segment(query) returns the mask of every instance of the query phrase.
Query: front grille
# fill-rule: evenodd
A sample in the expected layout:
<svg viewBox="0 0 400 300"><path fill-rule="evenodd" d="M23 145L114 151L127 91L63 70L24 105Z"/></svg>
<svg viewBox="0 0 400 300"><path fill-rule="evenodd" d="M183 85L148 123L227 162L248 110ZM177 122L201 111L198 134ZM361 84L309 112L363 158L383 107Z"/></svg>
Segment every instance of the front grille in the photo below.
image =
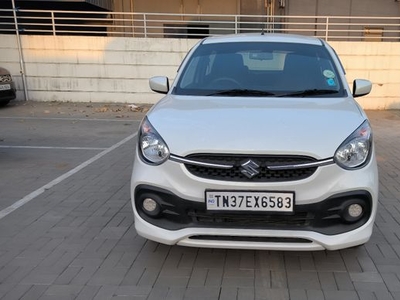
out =
<svg viewBox="0 0 400 300"><path fill-rule="evenodd" d="M290 227L299 227L308 226L314 219L314 213L300 212L293 215L274 215L262 214L224 213L214 213L203 211L193 210L188 212L188 216L192 218L192 222L201 225L217 225L225 227L239 227L262 228L266 228L281 227L285 228Z"/></svg>
<svg viewBox="0 0 400 300"><path fill-rule="evenodd" d="M196 176L203 178L226 181L253 182L275 182L292 181L304 179L310 176L316 171L317 167L300 168L284 170L271 170L267 168L270 166L276 166L311 163L316 162L314 158L302 156L247 155L220 155L196 154L185 157L189 160L208 163L229 165L233 165L233 168L227 169L214 167L202 166L186 163L185 166L189 172ZM258 169L259 173L250 179L242 173L242 164L249 160L251 160L260 166Z"/></svg>
<svg viewBox="0 0 400 300"><path fill-rule="evenodd" d="M5 83L12 82L12 78L11 75L7 74L5 75L0 75L0 83Z"/></svg>

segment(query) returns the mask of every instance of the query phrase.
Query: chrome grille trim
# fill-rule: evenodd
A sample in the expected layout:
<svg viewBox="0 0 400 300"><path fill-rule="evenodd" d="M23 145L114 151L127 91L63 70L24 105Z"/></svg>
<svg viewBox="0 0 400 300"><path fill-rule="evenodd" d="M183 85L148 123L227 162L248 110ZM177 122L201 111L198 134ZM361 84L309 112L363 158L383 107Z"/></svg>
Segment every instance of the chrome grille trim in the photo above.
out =
<svg viewBox="0 0 400 300"><path fill-rule="evenodd" d="M215 168L229 169L233 168L233 165L218 164L202 162L194 160L191 160L177 156L171 154L170 156L170 160L180 163L189 164L199 166Z"/></svg>
<svg viewBox="0 0 400 300"><path fill-rule="evenodd" d="M333 157L326 159L310 163L294 164L288 165L290 164L281 165L267 166L267 169L272 170L286 170L297 169L317 167L329 165L334 163ZM171 154L170 156L170 160L180 163L189 164L193 165L200 166L215 168L230 169L234 167L233 165L209 163L193 160L181 157Z"/></svg>
<svg viewBox="0 0 400 300"><path fill-rule="evenodd" d="M328 159L322 160L316 162L310 163L297 164L291 165L272 166L268 166L266 167L270 170L282 170L299 169L304 168L317 167L329 165L334 163L333 157Z"/></svg>

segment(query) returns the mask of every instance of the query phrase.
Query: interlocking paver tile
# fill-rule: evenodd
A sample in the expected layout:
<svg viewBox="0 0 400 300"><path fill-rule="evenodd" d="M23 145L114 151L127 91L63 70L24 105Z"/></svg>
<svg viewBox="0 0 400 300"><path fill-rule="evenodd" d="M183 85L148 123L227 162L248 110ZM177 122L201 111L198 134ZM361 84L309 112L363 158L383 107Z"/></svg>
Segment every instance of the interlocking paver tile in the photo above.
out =
<svg viewBox="0 0 400 300"><path fill-rule="evenodd" d="M165 300L180 300L184 299L184 295L185 295L186 288L178 287L171 287L173 288L169 288L168 293Z"/></svg>
<svg viewBox="0 0 400 300"><path fill-rule="evenodd" d="M151 287L147 287L129 286L120 286L116 289L115 294L115 295L122 296L146 296L150 294L152 290L152 288Z"/></svg>
<svg viewBox="0 0 400 300"><path fill-rule="evenodd" d="M118 286L122 281L124 277L128 270L127 268L99 268L93 275L91 279L89 280L88 285L114 285Z"/></svg>
<svg viewBox="0 0 400 300"><path fill-rule="evenodd" d="M233 288L246 287L253 287L254 285L254 278L250 277L224 277L222 281L222 285L223 287L227 287L229 286Z"/></svg>
<svg viewBox="0 0 400 300"><path fill-rule="evenodd" d="M300 263L300 269L303 271L316 271L315 263L313 258L310 254L310 256L301 256L299 257Z"/></svg>
<svg viewBox="0 0 400 300"><path fill-rule="evenodd" d="M82 267L77 275L72 279L70 283L76 285L86 285L98 269L98 267Z"/></svg>
<svg viewBox="0 0 400 300"><path fill-rule="evenodd" d="M300 289L291 289L289 290L290 300L305 300L309 299L307 297L306 290Z"/></svg>
<svg viewBox="0 0 400 300"><path fill-rule="evenodd" d="M286 255L285 258L285 266L286 270L290 270L297 271L301 270L301 266L300 259L298 256Z"/></svg>
<svg viewBox="0 0 400 300"><path fill-rule="evenodd" d="M268 289L262 288L260 289L256 289L255 298L257 300L267 300L271 299L282 300L289 300L290 298L288 289Z"/></svg>
<svg viewBox="0 0 400 300"><path fill-rule="evenodd" d="M48 288L48 286L44 285L34 285L19 299L22 300L35 300L40 299L40 298L45 292Z"/></svg>
<svg viewBox="0 0 400 300"><path fill-rule="evenodd" d="M352 281L355 282L378 283L382 283L383 281L382 277L381 276L378 272L363 272L361 273L351 273L349 274Z"/></svg>
<svg viewBox="0 0 400 300"><path fill-rule="evenodd" d="M237 299L238 297L238 290L237 288L227 287L222 287L220 291L219 300L226 300Z"/></svg>
<svg viewBox="0 0 400 300"><path fill-rule="evenodd" d="M254 289L252 288L240 287L238 288L238 292L237 299L240 300L253 300L255 296Z"/></svg>
<svg viewBox="0 0 400 300"><path fill-rule="evenodd" d="M325 291L324 289L324 295L326 300L336 300L340 299L353 300L359 300L359 298L356 292L354 291Z"/></svg>
<svg viewBox="0 0 400 300"><path fill-rule="evenodd" d="M14 286L8 293L4 295L3 299L13 300L17 300L21 298L28 292L31 287L32 286L26 285L16 285L18 286Z"/></svg>
<svg viewBox="0 0 400 300"><path fill-rule="evenodd" d="M400 292L392 292L391 294L394 300L400 300Z"/></svg>
<svg viewBox="0 0 400 300"><path fill-rule="evenodd" d="M288 281L287 276L285 271L278 271L272 270L270 274L271 274L271 288L274 289L287 288L288 286Z"/></svg>
<svg viewBox="0 0 400 300"><path fill-rule="evenodd" d="M81 268L82 267L78 267L70 266L66 268L60 276L58 276L54 283L54 284L61 285L65 285L69 284L76 275L80 272Z"/></svg>
<svg viewBox="0 0 400 300"><path fill-rule="evenodd" d="M159 275L160 271L160 269L156 267L146 267L140 279L139 280L138 285L140 286L153 287Z"/></svg>
<svg viewBox="0 0 400 300"><path fill-rule="evenodd" d="M270 288L271 286L271 271L267 269L256 269L255 272L255 287L261 287Z"/></svg>
<svg viewBox="0 0 400 300"><path fill-rule="evenodd" d="M214 268L209 268L208 271L205 283L206 288L207 287L217 287L221 286L223 274L223 270L222 269Z"/></svg>
<svg viewBox="0 0 400 300"><path fill-rule="evenodd" d="M118 288L118 286L104 285L106 286L101 286L101 287L93 299L96 300L107 300L112 299L112 298L115 294L115 293Z"/></svg>
<svg viewBox="0 0 400 300"><path fill-rule="evenodd" d="M311 300L324 300L325 298L322 290L306 290L307 296L308 298L306 299Z"/></svg>
<svg viewBox="0 0 400 300"><path fill-rule="evenodd" d="M84 300L93 299L98 292L100 288L101 287L95 286L84 286L80 293L79 294L76 298L76 300Z"/></svg>
<svg viewBox="0 0 400 300"><path fill-rule="evenodd" d="M359 297L360 300L379 300L373 292L363 291L358 291L357 293Z"/></svg>
<svg viewBox="0 0 400 300"><path fill-rule="evenodd" d="M199 300L208 299L212 300L220 298L219 297L220 291L220 287L188 287L186 291L184 297L185 300Z"/></svg>
<svg viewBox="0 0 400 300"><path fill-rule="evenodd" d="M193 268L193 270L189 279L188 286L191 287L198 287L205 286L205 284L208 272L208 269L202 268Z"/></svg>
<svg viewBox="0 0 400 300"><path fill-rule="evenodd" d="M122 285L137 285L139 281L142 277L146 269L145 267L138 267L135 266L131 267L125 275L125 276L121 284Z"/></svg>
<svg viewBox="0 0 400 300"><path fill-rule="evenodd" d="M149 295L147 299L148 300L153 300L164 299L167 297L169 289L167 288L169 287L161 287L157 286L152 289L151 290Z"/></svg>
<svg viewBox="0 0 400 300"><path fill-rule="evenodd" d="M212 268L221 268L223 267L225 263L225 259L226 255L222 253L211 252L213 251L209 249L200 249L195 262L195 267Z"/></svg>
<svg viewBox="0 0 400 300"><path fill-rule="evenodd" d="M382 282L354 282L354 284L356 291L370 291L374 292L379 291L383 292L387 291L387 286Z"/></svg>
<svg viewBox="0 0 400 300"><path fill-rule="evenodd" d="M394 292L400 292L400 277L397 275L393 273L382 273L381 275L389 291Z"/></svg>
<svg viewBox="0 0 400 300"><path fill-rule="evenodd" d="M292 271L288 271L287 274L288 281L288 285L290 289L320 289L321 287L317 272L312 272Z"/></svg>
<svg viewBox="0 0 400 300"><path fill-rule="evenodd" d="M393 295L387 291L381 291L377 290L379 291L374 291L374 296L375 294L376 299L381 300L393 300Z"/></svg>
<svg viewBox="0 0 400 300"><path fill-rule="evenodd" d="M349 274L350 273L344 272L334 272L334 275L338 290L346 290L351 291L349 290L354 290L354 286Z"/></svg>
<svg viewBox="0 0 400 300"><path fill-rule="evenodd" d="M83 286L73 285L53 285L48 288L44 294L46 296L64 297L68 297L72 299L75 299L83 289Z"/></svg>
<svg viewBox="0 0 400 300"><path fill-rule="evenodd" d="M338 289L335 278L333 272L319 272L318 274L318 278L322 289L325 290L338 290Z"/></svg>

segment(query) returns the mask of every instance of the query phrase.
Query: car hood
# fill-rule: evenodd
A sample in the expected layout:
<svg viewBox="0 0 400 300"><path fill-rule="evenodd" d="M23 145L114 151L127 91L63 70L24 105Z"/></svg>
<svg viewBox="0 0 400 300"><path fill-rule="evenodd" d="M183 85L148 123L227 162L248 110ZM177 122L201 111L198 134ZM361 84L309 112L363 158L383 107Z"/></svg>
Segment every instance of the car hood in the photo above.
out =
<svg viewBox="0 0 400 300"><path fill-rule="evenodd" d="M291 154L312 156L318 159L330 158L343 141L367 118L353 98L267 98L231 97L208 97L167 95L148 113L148 119L167 144L172 154L183 156L194 153L222 153L271 154Z"/></svg>

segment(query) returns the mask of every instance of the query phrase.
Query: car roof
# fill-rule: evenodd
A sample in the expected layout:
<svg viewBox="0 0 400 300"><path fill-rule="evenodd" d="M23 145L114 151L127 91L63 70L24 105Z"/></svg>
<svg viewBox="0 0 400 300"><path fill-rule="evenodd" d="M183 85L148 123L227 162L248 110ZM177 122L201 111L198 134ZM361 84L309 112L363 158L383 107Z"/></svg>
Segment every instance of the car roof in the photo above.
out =
<svg viewBox="0 0 400 300"><path fill-rule="evenodd" d="M241 34L226 35L220 36L208 37L203 40L203 44L225 43L230 42L268 42L291 43L309 44L318 45L323 45L323 42L319 39L314 37L290 34L263 33L259 32L261 33Z"/></svg>

